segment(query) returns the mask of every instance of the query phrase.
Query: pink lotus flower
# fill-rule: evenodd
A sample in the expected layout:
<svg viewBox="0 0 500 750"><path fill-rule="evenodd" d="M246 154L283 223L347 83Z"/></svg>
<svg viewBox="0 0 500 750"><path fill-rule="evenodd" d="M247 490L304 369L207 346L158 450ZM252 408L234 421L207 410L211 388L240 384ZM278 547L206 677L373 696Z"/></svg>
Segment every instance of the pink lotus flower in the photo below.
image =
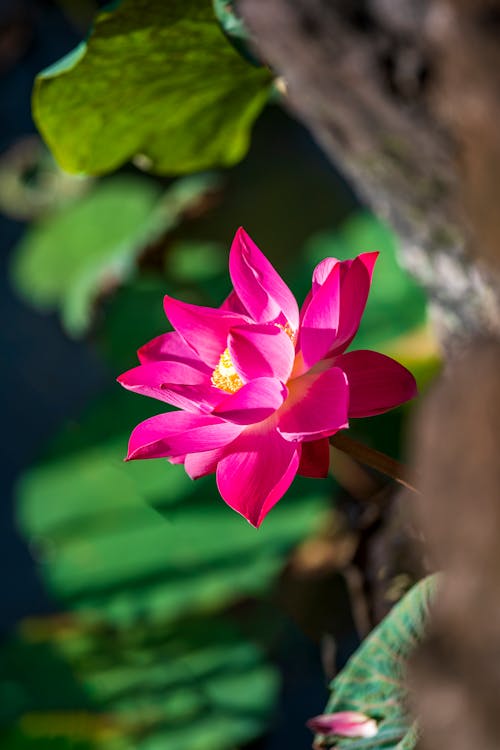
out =
<svg viewBox="0 0 500 750"><path fill-rule="evenodd" d="M307 726L314 732L318 734L329 735L334 735L353 738L370 738L375 736L378 731L377 722L364 714L352 711L344 711L335 713L319 715L307 721Z"/></svg>
<svg viewBox="0 0 500 750"><path fill-rule="evenodd" d="M164 310L175 330L155 338L138 350L140 365L117 378L125 388L180 408L147 419L135 428L130 438L127 460L166 457L173 463L182 463L191 479L215 472L220 493L226 503L256 527L287 490L295 476L326 477L329 463L328 437L348 426L348 418L376 415L398 406L416 395L416 383L411 373L391 358L369 350L345 352L357 331L371 285L372 272L378 253L365 253L352 260L325 259L314 270L311 290L299 312L298 303L280 276L242 228L237 231L230 251L229 269L234 289L219 309L193 305L165 296Z"/></svg>

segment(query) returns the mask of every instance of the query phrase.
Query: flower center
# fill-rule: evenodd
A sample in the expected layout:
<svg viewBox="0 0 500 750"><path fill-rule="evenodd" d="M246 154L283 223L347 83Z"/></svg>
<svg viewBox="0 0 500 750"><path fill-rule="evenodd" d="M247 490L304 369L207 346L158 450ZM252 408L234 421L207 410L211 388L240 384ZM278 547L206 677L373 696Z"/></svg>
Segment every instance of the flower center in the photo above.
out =
<svg viewBox="0 0 500 750"><path fill-rule="evenodd" d="M236 371L229 352L229 349L226 348L221 356L217 366L212 373L211 380L212 384L219 389L229 393L235 393L243 386L243 382Z"/></svg>
<svg viewBox="0 0 500 750"><path fill-rule="evenodd" d="M211 377L211 382L215 387L228 393L236 393L244 384L241 378L238 374L235 368L230 355L229 349L227 347L220 357L218 365L214 370ZM275 322L273 325L283 330L295 345L296 335L288 323L284 326Z"/></svg>

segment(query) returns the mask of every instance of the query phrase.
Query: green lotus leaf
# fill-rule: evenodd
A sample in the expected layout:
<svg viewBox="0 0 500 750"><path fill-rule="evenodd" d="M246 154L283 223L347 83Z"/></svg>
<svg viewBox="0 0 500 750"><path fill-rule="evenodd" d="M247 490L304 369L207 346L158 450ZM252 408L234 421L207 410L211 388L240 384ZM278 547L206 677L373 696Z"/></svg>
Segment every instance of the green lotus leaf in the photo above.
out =
<svg viewBox="0 0 500 750"><path fill-rule="evenodd" d="M417 742L417 729L407 710L407 695L406 668L409 657L424 636L430 605L436 586L436 576L431 576L415 585L367 638L331 684L331 696L325 710L326 714L344 711L354 711L362 713L378 721L378 733L372 738L357 738L321 737L322 747L334 747L340 750L412 750Z"/></svg>
<svg viewBox="0 0 500 750"><path fill-rule="evenodd" d="M64 58L38 75L33 92L33 112L38 128L61 166L69 172L102 174L115 169L135 155L143 168L162 174L181 174L218 166L229 166L239 161L248 149L251 125L269 98L272 76L268 69L252 66L242 58L225 37L208 0L124 0L98 14L90 38Z"/></svg>

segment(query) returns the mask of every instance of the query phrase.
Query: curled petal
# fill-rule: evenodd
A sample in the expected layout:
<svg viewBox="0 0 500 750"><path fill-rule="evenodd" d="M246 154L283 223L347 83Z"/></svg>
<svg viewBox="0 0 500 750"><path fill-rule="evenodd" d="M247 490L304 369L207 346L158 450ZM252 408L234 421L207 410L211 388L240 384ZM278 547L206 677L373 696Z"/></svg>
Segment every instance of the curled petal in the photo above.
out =
<svg viewBox="0 0 500 750"><path fill-rule="evenodd" d="M227 336L231 327L250 321L243 315L234 312L188 304L165 295L164 302L165 312L169 320L181 337L206 365L212 368L217 367L221 354L227 346Z"/></svg>
<svg viewBox="0 0 500 750"><path fill-rule="evenodd" d="M349 390L347 378L341 367L334 367L318 374L308 373L293 380L288 384L289 396L278 414L279 421L278 428L281 435L287 440L293 441L300 440L313 440L334 434L338 430L348 427Z"/></svg>
<svg viewBox="0 0 500 750"><path fill-rule="evenodd" d="M363 263L368 273L370 281L371 283L374 268L380 254L379 251L364 252L357 256L357 260Z"/></svg>
<svg viewBox="0 0 500 750"><path fill-rule="evenodd" d="M217 465L217 484L222 497L228 505L246 518L253 526L258 527L268 512L279 500L288 489L297 471L300 458L300 446L286 441L273 429L265 429L247 428L234 442L225 456Z"/></svg>
<svg viewBox="0 0 500 750"><path fill-rule="evenodd" d="M241 387L236 393L226 396L215 408L212 413L229 421L244 425L248 425L260 422L272 415L282 404L288 394L286 386L275 378L262 377L254 379Z"/></svg>
<svg viewBox="0 0 500 750"><path fill-rule="evenodd" d="M416 381L412 374L403 366L388 356L368 350L359 350L344 354L336 358L335 365L345 372L348 380L350 397L349 412L349 417L365 417L377 415L396 407L415 397L417 393Z"/></svg>
<svg viewBox="0 0 500 750"><path fill-rule="evenodd" d="M279 322L288 322L293 330L297 330L299 318L297 302L290 290L271 264L259 249L243 228L239 228L232 243L229 261L229 269L235 292L256 323Z"/></svg>
<svg viewBox="0 0 500 750"><path fill-rule="evenodd" d="M164 457L173 458L201 451L208 451L227 445L239 435L243 428L210 415L194 414L182 411L174 411L157 415L142 422L133 430L129 442L127 460Z"/></svg>
<svg viewBox="0 0 500 750"><path fill-rule="evenodd" d="M379 255L378 251L362 253L355 258L342 261L334 257L328 257L321 261L314 269L313 274L312 292L314 293L321 287L328 277L333 269L337 264L341 264L342 268L341 273L341 277L345 277L346 272L355 261L359 261L364 265L371 281L375 264Z"/></svg>
<svg viewBox="0 0 500 750"><path fill-rule="evenodd" d="M342 262L333 257L329 257L320 262L315 268L313 272L312 283L312 288L308 293L300 309L300 329L302 328L304 317L314 294L318 291L325 282L333 269L338 264ZM299 343L300 341L300 332L299 334Z"/></svg>
<svg viewBox="0 0 500 750"><path fill-rule="evenodd" d="M327 257L320 262L315 268L313 272L311 293L314 294L318 291L325 282L336 265L343 262L334 257Z"/></svg>
<svg viewBox="0 0 500 750"><path fill-rule="evenodd" d="M369 738L374 737L378 731L377 721L361 713L350 711L343 711L334 713L321 715L314 717L307 722L307 726L315 733L326 735L334 735L353 738Z"/></svg>
<svg viewBox="0 0 500 750"><path fill-rule="evenodd" d="M327 258L317 265L313 273L312 289L303 306L301 313L301 336L300 340L306 365L310 367L322 358L343 352L351 342L357 332L366 304L371 285L372 274L379 252L362 253L353 260L340 261L335 258Z"/></svg>
<svg viewBox="0 0 500 750"><path fill-rule="evenodd" d="M201 370L183 362L167 362L159 361L140 365L124 373L118 378L118 382L127 389L165 402L188 411L211 411L220 398L220 392L211 385L210 378L203 366Z"/></svg>
<svg viewBox="0 0 500 750"><path fill-rule="evenodd" d="M340 353L346 349L357 333L366 304L371 285L373 269L379 254L378 252L363 253L351 261L345 261L341 263L339 324L337 334L331 354Z"/></svg>
<svg viewBox="0 0 500 750"><path fill-rule="evenodd" d="M308 369L325 356L332 347L336 339L339 323L340 304L339 300L340 278L340 264L336 264L324 282L311 297L310 301L304 313L300 331L300 346L305 367Z"/></svg>
<svg viewBox="0 0 500 750"><path fill-rule="evenodd" d="M259 377L271 377L286 382L291 374L295 353L294 347L288 335L279 327L275 325L248 325L231 328L228 338L228 346L232 361L236 370L245 383Z"/></svg>
<svg viewBox="0 0 500 750"><path fill-rule="evenodd" d="M204 365L192 348L187 345L177 332L173 331L158 336L142 346L137 352L139 361L143 364L160 361L173 361L188 364L206 372L210 372L209 368Z"/></svg>

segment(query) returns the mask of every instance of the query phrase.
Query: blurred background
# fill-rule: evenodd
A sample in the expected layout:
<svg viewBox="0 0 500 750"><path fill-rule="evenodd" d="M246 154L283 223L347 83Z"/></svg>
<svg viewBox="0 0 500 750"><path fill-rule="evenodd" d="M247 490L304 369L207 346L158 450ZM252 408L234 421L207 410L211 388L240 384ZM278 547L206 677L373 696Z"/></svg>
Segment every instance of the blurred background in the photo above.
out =
<svg viewBox="0 0 500 750"><path fill-rule="evenodd" d="M313 266L328 254L344 258L369 250L381 251L370 302L354 348L374 348L393 355L414 371L422 389L439 367L436 347L428 330L424 294L399 267L396 240L389 229L362 207L307 133L276 104L269 104L254 126L249 154L234 168L176 178L152 177L131 164L103 178L69 176L58 168L36 132L29 110L34 77L85 38L96 6L90 2L3 0L0 6L0 170L2 411L5 431L0 458L3 481L0 530L1 581L0 740L2 749L130 748L148 750L296 749L311 746L305 720L323 710L329 676L344 663L364 633L353 604L353 581L365 575L359 543L381 532L381 518L361 519L358 506L334 480L298 480L257 532L224 506L212 476L193 484L180 468L161 460L123 464L129 432L138 421L161 411L158 403L120 390L114 378L136 363L135 349L168 328L161 306L164 293L200 304L219 305L229 290L227 259L233 233L242 224L288 282L301 303L308 290ZM398 457L408 408L352 425L356 438ZM402 554L391 573L393 600L413 583L411 562Z"/></svg>

